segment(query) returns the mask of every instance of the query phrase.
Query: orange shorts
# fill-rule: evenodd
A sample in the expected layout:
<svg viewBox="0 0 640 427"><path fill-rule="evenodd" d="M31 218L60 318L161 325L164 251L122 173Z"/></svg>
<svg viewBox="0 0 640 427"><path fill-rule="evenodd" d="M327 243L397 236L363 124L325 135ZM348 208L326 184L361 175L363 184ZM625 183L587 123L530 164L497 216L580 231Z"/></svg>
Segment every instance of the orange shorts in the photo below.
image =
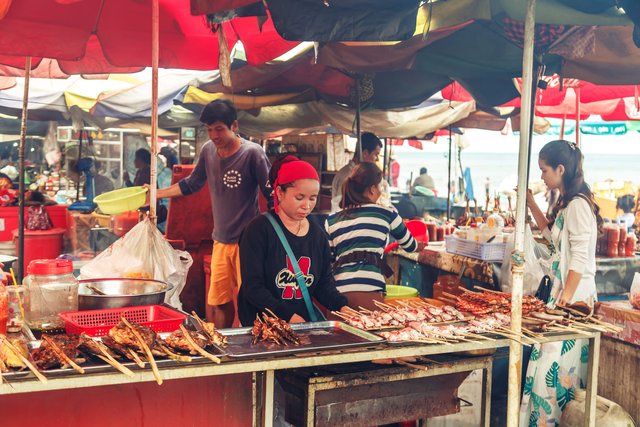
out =
<svg viewBox="0 0 640 427"><path fill-rule="evenodd" d="M209 305L222 305L233 301L241 283L239 248L239 244L226 244L215 241L213 247L211 265L211 278L209 291L207 301Z"/></svg>

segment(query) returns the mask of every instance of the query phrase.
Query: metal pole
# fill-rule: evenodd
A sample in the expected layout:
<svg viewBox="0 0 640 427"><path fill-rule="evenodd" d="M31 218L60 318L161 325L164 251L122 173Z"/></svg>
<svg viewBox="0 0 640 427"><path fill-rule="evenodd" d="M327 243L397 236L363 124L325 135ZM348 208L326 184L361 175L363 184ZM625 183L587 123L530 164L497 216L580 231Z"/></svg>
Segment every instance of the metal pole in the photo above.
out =
<svg viewBox="0 0 640 427"><path fill-rule="evenodd" d="M159 0L153 0L152 5L152 44L151 48L152 58L152 91L151 134L151 153L150 176L150 206L149 215L151 220L156 222L157 180L157 141L158 119L158 68L159 46Z"/></svg>
<svg viewBox="0 0 640 427"><path fill-rule="evenodd" d="M451 179L452 157L451 159L452 153L452 129L449 125L449 140L448 163L448 182L447 186L448 190L447 195L447 220L451 220Z"/></svg>
<svg viewBox="0 0 640 427"><path fill-rule="evenodd" d="M511 327L517 334L521 334L523 282L524 276L524 246L527 184L527 168L529 145L529 131L532 106L531 102L533 83L534 42L535 14L536 0L528 0L525 21L525 33L522 70L523 76L522 105L520 131L517 199L516 210L515 248L512 254L512 296ZM520 391L520 384L522 360L522 345L512 340L510 344L508 382L507 427L517 427L519 423Z"/></svg>
<svg viewBox="0 0 640 427"><path fill-rule="evenodd" d="M22 111L19 150L19 192L18 233L18 266L17 281L21 283L25 273L24 256L25 211L24 201L25 189L25 158L26 136L27 129L28 107L30 77L31 65L31 57L27 56L25 64L25 73Z"/></svg>
<svg viewBox="0 0 640 427"><path fill-rule="evenodd" d="M359 155L359 161L362 162L363 158L362 148L361 133L361 119L360 114L361 114L360 91L360 76L356 80L356 122L357 144L357 148Z"/></svg>

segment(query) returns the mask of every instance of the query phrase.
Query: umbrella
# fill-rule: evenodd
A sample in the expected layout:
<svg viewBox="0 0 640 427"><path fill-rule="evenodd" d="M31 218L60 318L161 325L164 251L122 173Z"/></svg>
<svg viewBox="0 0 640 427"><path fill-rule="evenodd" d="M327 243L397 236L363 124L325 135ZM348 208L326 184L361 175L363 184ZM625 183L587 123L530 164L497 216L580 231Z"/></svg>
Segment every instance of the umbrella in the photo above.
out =
<svg viewBox="0 0 640 427"><path fill-rule="evenodd" d="M225 51L234 45L243 31L253 35L261 33L257 18L238 27L222 28L225 38L215 38L204 18L190 15L187 0L87 0L75 1L45 0L21 0L12 2L0 21L0 63L25 70L22 134L20 156L22 165L26 125L30 70L43 62L43 58L55 59L60 70L67 74L98 73L138 70L142 67L152 66L152 154L156 153L157 119L157 67L197 69L204 70L217 68L221 44ZM275 57L286 51L291 44L282 42L274 31L264 38L252 37L253 45L244 47L246 51L263 48L266 52L261 58ZM152 155L151 216L155 216L155 170L156 156ZM23 244L24 201L21 197L20 210L20 240ZM24 249L20 243L20 253Z"/></svg>

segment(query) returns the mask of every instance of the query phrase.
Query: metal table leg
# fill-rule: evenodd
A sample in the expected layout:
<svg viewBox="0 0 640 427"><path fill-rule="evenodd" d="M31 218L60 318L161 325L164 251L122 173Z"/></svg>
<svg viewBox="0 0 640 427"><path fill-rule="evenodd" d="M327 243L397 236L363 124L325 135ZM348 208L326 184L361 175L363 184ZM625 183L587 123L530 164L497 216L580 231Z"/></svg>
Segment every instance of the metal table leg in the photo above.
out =
<svg viewBox="0 0 640 427"><path fill-rule="evenodd" d="M480 425L486 427L490 427L491 419L490 413L491 411L491 399L492 377L492 364L490 361L486 368L482 370L483 374L482 381L483 391L484 395L482 399L481 416L481 421Z"/></svg>
<svg viewBox="0 0 640 427"><path fill-rule="evenodd" d="M585 405L584 427L595 427L596 413L597 382L598 378L598 371L600 352L600 335L599 333L593 338L589 339L589 353L588 368L587 385Z"/></svg>
<svg viewBox="0 0 640 427"><path fill-rule="evenodd" d="M253 372L253 387L252 391L253 405L253 427L272 427L274 414L274 392L275 378L273 370Z"/></svg>

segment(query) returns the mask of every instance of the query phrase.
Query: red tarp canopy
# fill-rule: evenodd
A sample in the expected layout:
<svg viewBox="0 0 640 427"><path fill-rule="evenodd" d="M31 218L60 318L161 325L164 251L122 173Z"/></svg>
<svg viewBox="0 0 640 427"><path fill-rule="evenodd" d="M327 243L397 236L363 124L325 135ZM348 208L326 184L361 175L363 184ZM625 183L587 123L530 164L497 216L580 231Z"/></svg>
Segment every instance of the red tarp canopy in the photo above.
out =
<svg viewBox="0 0 640 427"><path fill-rule="evenodd" d="M13 1L5 17L0 20L0 64L23 68L25 56L33 56L33 68L38 66L42 58L58 59L59 67L66 74L129 72L151 65L151 2L138 0L91 0L71 1L49 0L20 0ZM159 0L160 12L160 43L159 66L163 68L179 68L199 70L212 70L218 68L218 41L203 16L192 16L189 12L189 0ZM251 63L258 63L275 58L293 47L297 43L285 42L277 34L269 20L260 32L257 18L243 18L240 22L223 24L230 49L239 38L243 39L248 58Z"/></svg>

